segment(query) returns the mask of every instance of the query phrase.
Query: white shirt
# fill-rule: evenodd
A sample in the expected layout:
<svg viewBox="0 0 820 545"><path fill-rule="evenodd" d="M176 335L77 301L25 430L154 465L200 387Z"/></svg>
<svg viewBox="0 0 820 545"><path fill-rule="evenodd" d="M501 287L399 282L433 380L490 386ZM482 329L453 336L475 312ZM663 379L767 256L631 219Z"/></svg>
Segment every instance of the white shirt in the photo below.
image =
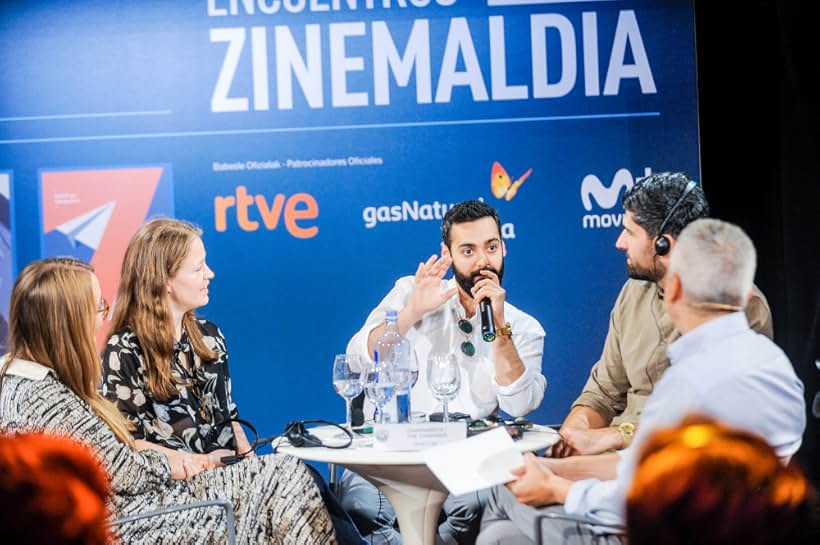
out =
<svg viewBox="0 0 820 545"><path fill-rule="evenodd" d="M566 513L596 518L606 524L623 524L626 494L632 482L639 453L643 444L657 429L676 425L687 415L694 413L714 418L730 426L760 435L769 443L781 458L786 459L798 451L806 424L803 387L786 355L772 341L750 329L745 314L737 312L709 321L679 338L668 349L670 365L649 398L641 416L640 427L631 446L621 452L615 481L601 481L593 479L577 481L570 487L565 506Z"/></svg>
<svg viewBox="0 0 820 545"><path fill-rule="evenodd" d="M456 294L438 309L428 313L405 334L417 358L420 371L418 381L411 393L412 410L428 413L442 411L441 403L433 397L428 386L426 372L428 356L433 353L451 353L455 355L461 371L461 387L457 397L448 403L448 411L468 413L473 419L488 416L498 407L512 416L524 416L539 406L543 398L547 382L541 371L545 332L537 320L505 301L504 317L511 325L514 345L525 367L524 373L510 385L503 386L496 384L491 343L484 342L481 337L480 314L476 313L470 320L474 331L469 335L462 332L457 325L459 319L464 318L465 312ZM413 288L413 276L399 278L394 287L368 317L364 327L348 342L347 353L360 355L369 361L368 338L371 331L383 323L387 309L401 311L407 304ZM463 354L459 346L468 339L476 348L475 356L470 357ZM455 279L442 282L442 292L455 287Z"/></svg>
<svg viewBox="0 0 820 545"><path fill-rule="evenodd" d="M53 373L52 369L39 363L19 358L11 361L8 368L6 369L6 373L35 381L39 381L45 379L48 374ZM4 355L0 360L0 370L5 365L8 355Z"/></svg>

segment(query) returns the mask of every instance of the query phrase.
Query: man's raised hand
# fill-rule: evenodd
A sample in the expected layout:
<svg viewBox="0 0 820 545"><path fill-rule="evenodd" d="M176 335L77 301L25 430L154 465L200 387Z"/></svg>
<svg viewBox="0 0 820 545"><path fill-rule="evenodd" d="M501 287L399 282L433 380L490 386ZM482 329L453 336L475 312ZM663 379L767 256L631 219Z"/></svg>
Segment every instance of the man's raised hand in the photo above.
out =
<svg viewBox="0 0 820 545"><path fill-rule="evenodd" d="M421 319L423 315L438 308L458 292L456 287L446 291L441 289L441 282L451 264L451 259L447 256L438 256L434 254L425 262L419 263L414 279L414 287L408 303L408 307L416 320Z"/></svg>

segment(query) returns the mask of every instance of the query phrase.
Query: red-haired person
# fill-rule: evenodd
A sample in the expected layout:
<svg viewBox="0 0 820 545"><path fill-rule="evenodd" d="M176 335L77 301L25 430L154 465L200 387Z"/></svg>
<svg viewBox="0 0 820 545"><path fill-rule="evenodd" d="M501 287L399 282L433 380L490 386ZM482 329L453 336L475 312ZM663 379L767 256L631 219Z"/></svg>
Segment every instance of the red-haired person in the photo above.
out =
<svg viewBox="0 0 820 545"><path fill-rule="evenodd" d="M0 535L4 544L45 543L52 545L104 545L112 540L108 527L109 512L107 506L110 488L106 473L90 449L78 442L65 438L34 433L14 435L0 435Z"/></svg>
<svg viewBox="0 0 820 545"><path fill-rule="evenodd" d="M626 512L629 545L795 545L799 543L808 520L812 491L806 479L794 465L784 465L764 439L747 432L730 428L715 421L701 417L690 417L679 426L658 430L647 441L641 452L634 479L627 496Z"/></svg>

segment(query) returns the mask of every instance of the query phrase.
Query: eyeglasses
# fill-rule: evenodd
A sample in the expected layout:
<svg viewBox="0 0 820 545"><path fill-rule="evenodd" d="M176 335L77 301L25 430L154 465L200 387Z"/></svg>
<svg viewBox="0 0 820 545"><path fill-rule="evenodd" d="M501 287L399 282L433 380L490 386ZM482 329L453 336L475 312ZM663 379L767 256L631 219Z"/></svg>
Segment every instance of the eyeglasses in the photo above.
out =
<svg viewBox="0 0 820 545"><path fill-rule="evenodd" d="M103 315L103 318L107 317L109 313L110 309L109 305L105 299L105 298L101 297L97 308L96 312Z"/></svg>
<svg viewBox="0 0 820 545"><path fill-rule="evenodd" d="M489 429L505 424L505 420L494 414L491 414L484 418L470 421L468 425L468 428L473 431Z"/></svg>
<svg viewBox="0 0 820 545"><path fill-rule="evenodd" d="M468 340L461 343L460 348L463 354L469 357L475 356L475 347L473 343L469 340ZM459 329L465 334L468 335L473 332L473 327L471 323L467 320L462 318L458 320L457 324Z"/></svg>

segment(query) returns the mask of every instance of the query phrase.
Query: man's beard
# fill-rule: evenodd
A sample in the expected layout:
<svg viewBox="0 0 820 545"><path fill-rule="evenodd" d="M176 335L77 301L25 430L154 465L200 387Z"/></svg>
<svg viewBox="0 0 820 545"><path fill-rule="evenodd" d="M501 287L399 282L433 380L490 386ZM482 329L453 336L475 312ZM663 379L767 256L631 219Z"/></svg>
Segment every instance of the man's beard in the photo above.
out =
<svg viewBox="0 0 820 545"><path fill-rule="evenodd" d="M466 293L472 295L472 289L477 281L486 276L480 274L480 271L485 270L494 272L498 277L500 285L502 283L504 270L504 262L502 258L502 262L500 268L497 270L493 267L489 265L471 272L470 274L464 274L453 264L452 268L456 282Z"/></svg>
<svg viewBox="0 0 820 545"><path fill-rule="evenodd" d="M627 261L627 269L628 277L632 279L648 281L658 283L665 275L665 268L661 265L656 264L654 256L653 259L653 267L643 267L632 265Z"/></svg>

